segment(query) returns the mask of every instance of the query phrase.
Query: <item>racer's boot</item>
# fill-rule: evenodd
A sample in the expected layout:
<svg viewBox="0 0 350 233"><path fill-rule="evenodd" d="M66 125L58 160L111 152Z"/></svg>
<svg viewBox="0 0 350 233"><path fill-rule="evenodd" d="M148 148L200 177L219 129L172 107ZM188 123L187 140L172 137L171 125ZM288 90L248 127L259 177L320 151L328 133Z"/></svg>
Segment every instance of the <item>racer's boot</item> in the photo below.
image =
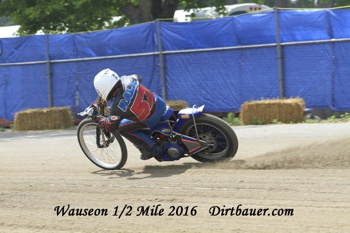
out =
<svg viewBox="0 0 350 233"><path fill-rule="evenodd" d="M160 145L156 144L154 144L152 148L148 150L141 149L142 155L141 153L140 159L143 160L147 160L157 156L162 153L162 147Z"/></svg>

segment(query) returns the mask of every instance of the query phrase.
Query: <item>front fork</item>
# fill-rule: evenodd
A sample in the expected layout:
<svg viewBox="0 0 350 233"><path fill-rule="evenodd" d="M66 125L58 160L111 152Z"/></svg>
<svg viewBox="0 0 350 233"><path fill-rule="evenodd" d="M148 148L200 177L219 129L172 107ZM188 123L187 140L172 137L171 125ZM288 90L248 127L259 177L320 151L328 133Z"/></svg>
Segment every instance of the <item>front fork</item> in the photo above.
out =
<svg viewBox="0 0 350 233"><path fill-rule="evenodd" d="M101 129L97 126L96 127L96 144L98 148L104 148L108 147L111 142L113 142L114 138L112 137L110 132L106 132Z"/></svg>

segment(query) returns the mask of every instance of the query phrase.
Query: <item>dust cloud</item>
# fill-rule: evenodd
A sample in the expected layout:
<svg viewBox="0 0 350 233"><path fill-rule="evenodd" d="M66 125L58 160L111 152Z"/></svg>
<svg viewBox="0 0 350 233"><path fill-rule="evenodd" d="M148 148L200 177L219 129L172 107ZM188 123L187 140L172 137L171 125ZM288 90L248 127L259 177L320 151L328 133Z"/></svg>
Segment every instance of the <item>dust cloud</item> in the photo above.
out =
<svg viewBox="0 0 350 233"><path fill-rule="evenodd" d="M270 152L257 157L249 158L245 160L233 159L229 162L225 163L212 164L206 166L218 169L260 169L265 170L288 169L350 169L350 138L336 140L302 145L280 151Z"/></svg>

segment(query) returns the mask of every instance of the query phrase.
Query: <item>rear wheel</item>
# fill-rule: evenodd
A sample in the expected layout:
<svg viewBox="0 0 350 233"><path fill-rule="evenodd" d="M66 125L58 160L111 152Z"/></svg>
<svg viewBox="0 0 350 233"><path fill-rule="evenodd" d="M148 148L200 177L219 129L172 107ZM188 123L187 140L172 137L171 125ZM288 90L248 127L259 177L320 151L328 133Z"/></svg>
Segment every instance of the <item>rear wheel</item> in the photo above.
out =
<svg viewBox="0 0 350 233"><path fill-rule="evenodd" d="M100 167L107 170L121 169L125 164L127 160L127 149L125 143L123 139L119 133L106 133L98 128L97 124L90 119L83 119L78 126L77 131L77 135L79 144L82 150L86 156L91 162ZM97 135L100 134L100 136Z"/></svg>
<svg viewBox="0 0 350 233"><path fill-rule="evenodd" d="M207 142L210 146L206 149L195 154L191 156L198 161L203 162L210 162L227 161L234 157L237 152L238 148L238 140L236 135L234 131L231 126L221 119L215 116L208 114L203 114L195 118L199 139ZM197 136L193 120L189 120L180 128L180 133L196 138Z"/></svg>

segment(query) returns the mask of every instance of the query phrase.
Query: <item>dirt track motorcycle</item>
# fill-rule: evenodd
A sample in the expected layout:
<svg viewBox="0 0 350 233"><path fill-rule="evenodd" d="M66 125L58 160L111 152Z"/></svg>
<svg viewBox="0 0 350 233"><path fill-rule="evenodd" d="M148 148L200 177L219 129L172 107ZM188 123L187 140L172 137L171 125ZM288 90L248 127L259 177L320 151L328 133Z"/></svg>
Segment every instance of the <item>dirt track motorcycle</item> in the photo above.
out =
<svg viewBox="0 0 350 233"><path fill-rule="evenodd" d="M188 157L204 163L209 162L216 162L227 161L234 157L238 149L238 139L233 129L223 120L216 116L209 114L203 112L204 105L199 107L186 108L174 113L172 108L167 106L165 113L159 122L156 126L146 131L156 143L162 145L162 153L154 158L160 162L165 161L173 161ZM97 123L91 119L108 116L108 107L106 103L101 103L97 111L91 106L87 107L84 111L77 114L86 118L80 122L77 128L77 135L79 144L82 150L89 160L99 167L108 170L121 169L125 164L127 160L127 148L123 137L117 132L108 132L99 128Z"/></svg>

